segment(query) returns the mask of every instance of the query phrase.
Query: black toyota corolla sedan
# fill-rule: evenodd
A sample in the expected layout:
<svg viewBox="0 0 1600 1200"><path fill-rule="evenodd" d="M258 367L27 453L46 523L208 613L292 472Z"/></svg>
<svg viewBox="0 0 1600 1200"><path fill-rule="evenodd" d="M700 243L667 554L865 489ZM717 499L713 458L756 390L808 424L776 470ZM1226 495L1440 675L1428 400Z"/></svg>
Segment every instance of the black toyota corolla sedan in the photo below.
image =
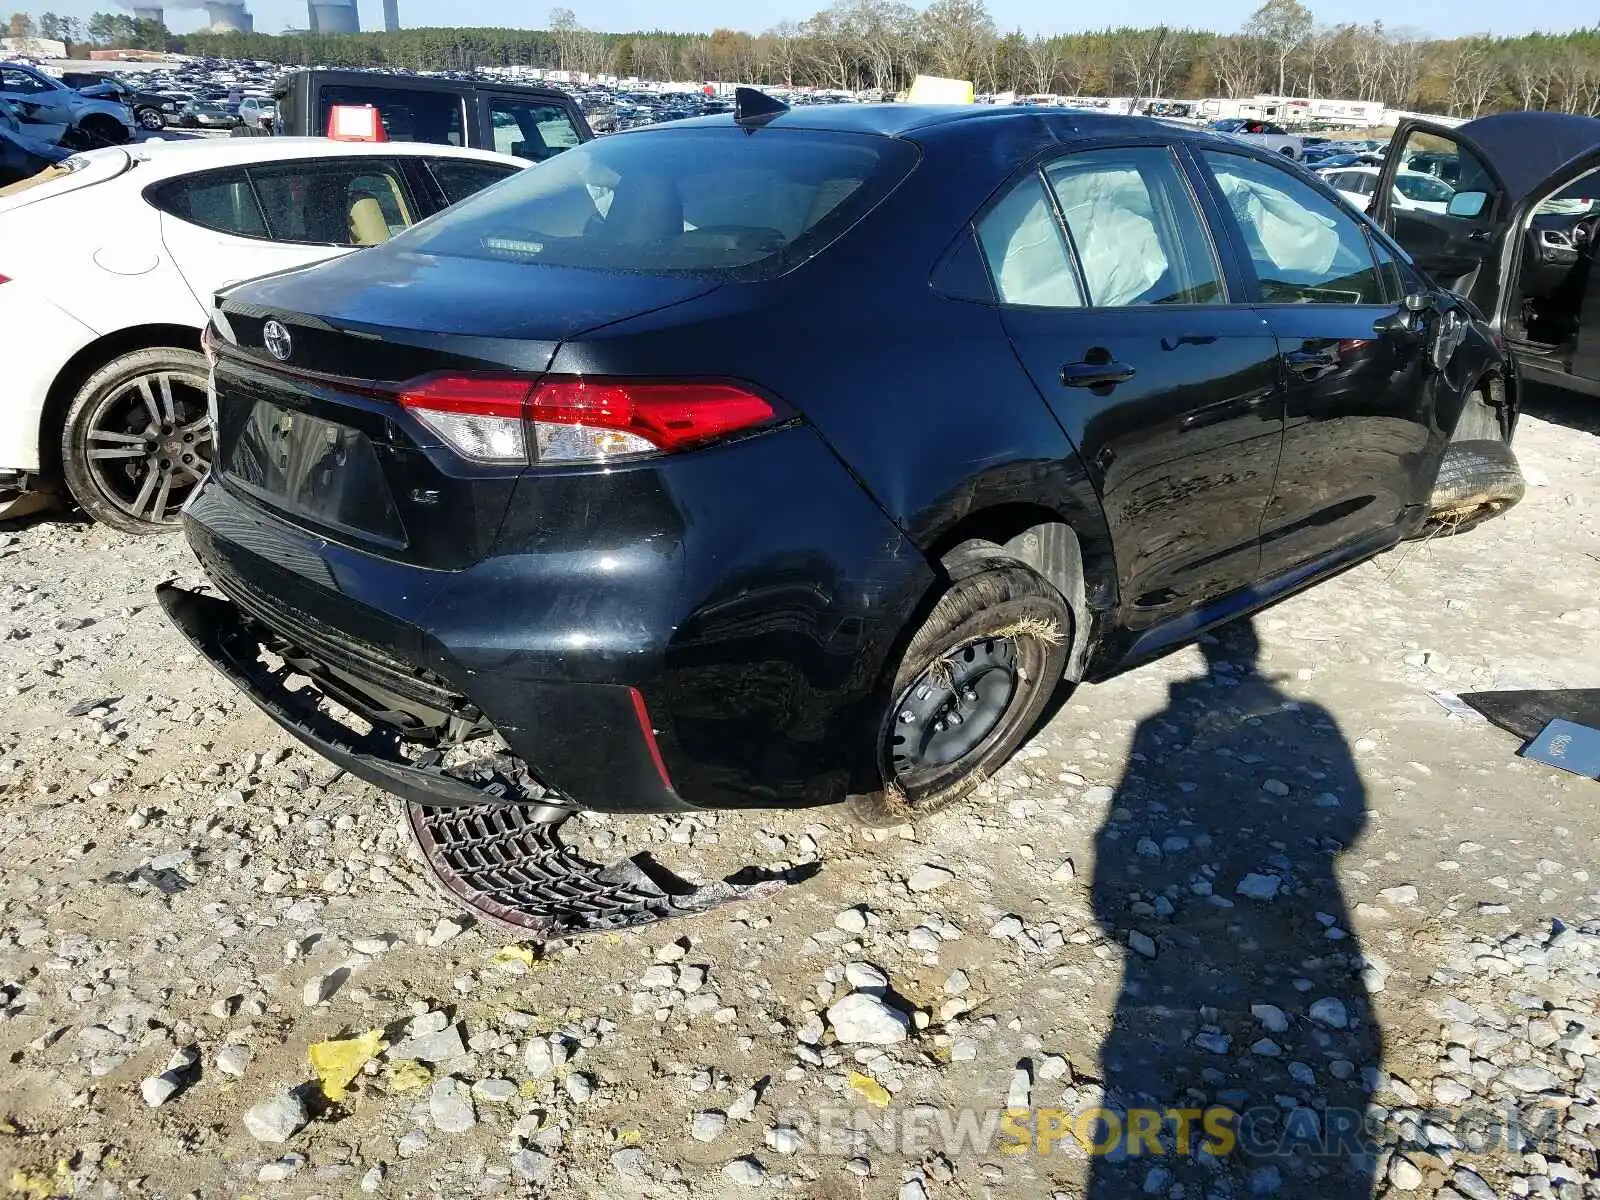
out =
<svg viewBox="0 0 1600 1200"><path fill-rule="evenodd" d="M210 332L218 442L214 472L187 507L186 532L220 597L164 587L167 610L208 657L284 727L354 773L423 805L523 801L543 786L563 804L643 812L851 801L864 819L903 819L961 796L1015 751L1061 686L1109 677L1378 553L1436 521L1469 524L1515 501L1522 486L1509 446L1516 415L1515 375L1469 304L1433 286L1384 233L1279 154L1142 119L1048 110L861 105L788 111L744 95L738 112L589 141L358 256L237 286L218 299Z"/></svg>

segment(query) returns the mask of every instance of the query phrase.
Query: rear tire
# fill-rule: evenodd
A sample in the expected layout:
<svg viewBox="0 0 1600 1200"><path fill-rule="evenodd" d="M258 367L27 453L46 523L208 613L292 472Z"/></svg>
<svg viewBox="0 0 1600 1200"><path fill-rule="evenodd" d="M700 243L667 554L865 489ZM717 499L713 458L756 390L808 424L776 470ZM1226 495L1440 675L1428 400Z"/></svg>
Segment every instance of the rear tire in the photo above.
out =
<svg viewBox="0 0 1600 1200"><path fill-rule="evenodd" d="M1521 500L1525 493L1525 483L1517 459L1503 431L1499 407L1489 402L1487 395L1497 395L1500 382L1496 377L1470 396L1447 445L1430 499L1428 531L1433 536L1460 534L1504 512Z"/></svg>
<svg viewBox="0 0 1600 1200"><path fill-rule="evenodd" d="M1475 440L1451 443L1447 448L1430 500L1430 521L1438 525L1440 533L1460 532L1505 511L1521 500L1525 493L1525 483L1514 453L1502 440Z"/></svg>
<svg viewBox="0 0 1600 1200"><path fill-rule="evenodd" d="M63 479L74 500L93 519L126 533L143 535L170 531L176 527L183 502L209 470L212 436L206 401L208 364L200 353L180 347L157 347L128 353L107 363L84 383L67 411L60 442Z"/></svg>
<svg viewBox="0 0 1600 1200"><path fill-rule="evenodd" d="M1038 574L992 547L975 551L963 546L944 560L953 580L910 641L889 686L876 735L878 790L848 797L848 813L860 824L879 827L903 824L954 804L1000 768L1032 731L1064 674L1072 631L1071 612L1061 595Z"/></svg>

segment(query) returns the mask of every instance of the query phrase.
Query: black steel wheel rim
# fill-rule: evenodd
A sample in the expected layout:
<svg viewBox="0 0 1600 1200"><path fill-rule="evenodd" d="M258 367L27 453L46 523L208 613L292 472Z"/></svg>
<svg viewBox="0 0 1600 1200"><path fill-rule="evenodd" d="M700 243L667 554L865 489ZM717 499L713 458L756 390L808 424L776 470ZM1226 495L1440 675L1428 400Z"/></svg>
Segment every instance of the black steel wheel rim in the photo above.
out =
<svg viewBox="0 0 1600 1200"><path fill-rule="evenodd" d="M933 662L901 693L887 723L882 750L885 779L904 787L914 786L982 752L1001 725L1019 690L1018 645L1012 637L986 636L960 644Z"/></svg>
<svg viewBox="0 0 1600 1200"><path fill-rule="evenodd" d="M151 524L175 524L184 500L209 471L213 436L207 410L205 376L177 367L138 375L107 392L89 414L85 439L86 466L93 485L104 498L127 516Z"/></svg>

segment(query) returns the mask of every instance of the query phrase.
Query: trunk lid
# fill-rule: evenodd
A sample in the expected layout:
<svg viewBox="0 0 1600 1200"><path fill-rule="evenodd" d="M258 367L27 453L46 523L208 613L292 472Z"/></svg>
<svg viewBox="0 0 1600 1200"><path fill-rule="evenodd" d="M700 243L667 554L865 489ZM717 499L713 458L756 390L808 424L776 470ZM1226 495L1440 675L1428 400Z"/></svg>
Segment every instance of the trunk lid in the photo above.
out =
<svg viewBox="0 0 1600 1200"><path fill-rule="evenodd" d="M326 325L400 339L411 345L469 346L468 354L505 357L504 366L527 370L538 345L549 346L601 326L702 296L719 285L715 279L613 272L422 253L398 247L378 246L310 271L295 271L251 282L246 290L225 294L227 311L255 310L261 318L282 313L312 315ZM339 372L342 364L317 357L319 351L308 345L306 367Z"/></svg>
<svg viewBox="0 0 1600 1200"><path fill-rule="evenodd" d="M706 294L717 282L445 258L378 247L339 260L238 285L219 296L215 310L218 357L213 371L216 426L214 473L222 485L294 524L385 558L441 569L459 569L479 560L493 543L523 464L480 464L464 459L396 400L397 384L436 372L543 373L561 342L591 329Z"/></svg>

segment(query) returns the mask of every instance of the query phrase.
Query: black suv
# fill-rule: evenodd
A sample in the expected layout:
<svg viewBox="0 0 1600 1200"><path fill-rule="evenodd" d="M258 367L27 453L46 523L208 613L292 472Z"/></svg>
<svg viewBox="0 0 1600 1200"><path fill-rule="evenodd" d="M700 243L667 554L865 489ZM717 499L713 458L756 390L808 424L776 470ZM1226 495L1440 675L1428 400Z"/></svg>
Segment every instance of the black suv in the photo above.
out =
<svg viewBox="0 0 1600 1200"><path fill-rule="evenodd" d="M1404 120L1394 134L1370 212L1432 277L1471 299L1503 336L1523 376L1573 391L1600 397L1600 272L1594 268L1600 245L1600 119L1556 112L1515 112L1485 117L1452 129L1422 120ZM1395 173L1403 168L1438 175L1452 190L1443 212L1406 204L1393 187Z"/></svg>
<svg viewBox="0 0 1600 1200"><path fill-rule="evenodd" d="M1464 301L1428 281L1378 228L1281 155L1228 138L1139 118L1025 108L860 105L736 111L589 141L355 257L233 287L213 307L216 467L184 511L188 538L223 599L165 586L161 602L202 651L287 729L351 771L422 805L523 802L530 776L571 804L622 811L851 801L865 819L898 821L962 797L1026 739L1060 685L1110 677L1425 531L1497 512L1522 494L1511 447L1517 391L1498 347ZM500 764L485 787L454 771L461 754Z"/></svg>
<svg viewBox="0 0 1600 1200"><path fill-rule="evenodd" d="M335 105L376 106L388 140L425 142L488 149L540 163L594 136L574 98L558 89L499 83L487 80L416 77L355 70L309 70L290 73L273 89L278 111L270 132L283 135L320 136L327 134ZM235 132L244 137L265 131L245 125Z"/></svg>

